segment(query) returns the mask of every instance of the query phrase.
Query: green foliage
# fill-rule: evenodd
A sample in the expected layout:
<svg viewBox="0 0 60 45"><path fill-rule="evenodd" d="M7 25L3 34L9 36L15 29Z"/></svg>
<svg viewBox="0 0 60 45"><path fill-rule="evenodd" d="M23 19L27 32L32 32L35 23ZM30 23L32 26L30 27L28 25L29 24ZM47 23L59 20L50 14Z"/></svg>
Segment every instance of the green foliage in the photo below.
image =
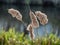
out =
<svg viewBox="0 0 60 45"><path fill-rule="evenodd" d="M19 33L14 31L16 30L13 28L14 29L10 28L9 31L5 32L7 31L1 31L0 34L0 45L60 45L60 38L53 34L51 34L48 36L36 38L37 39L31 40L27 37L29 36L23 37L24 33Z"/></svg>

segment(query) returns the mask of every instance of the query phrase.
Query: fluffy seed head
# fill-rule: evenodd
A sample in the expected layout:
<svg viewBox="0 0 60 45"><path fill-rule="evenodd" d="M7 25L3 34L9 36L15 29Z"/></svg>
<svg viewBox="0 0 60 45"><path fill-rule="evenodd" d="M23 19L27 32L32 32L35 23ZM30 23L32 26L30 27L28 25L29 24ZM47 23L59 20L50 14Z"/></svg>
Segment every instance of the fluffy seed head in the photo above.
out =
<svg viewBox="0 0 60 45"><path fill-rule="evenodd" d="M39 20L42 25L44 25L48 23L48 19L46 14L41 12L42 11L36 11L35 14L36 16Z"/></svg>
<svg viewBox="0 0 60 45"><path fill-rule="evenodd" d="M10 9L8 9L8 13L9 13L13 16L11 17L16 17L17 20L22 21L22 16L20 12L19 11L12 8Z"/></svg>
<svg viewBox="0 0 60 45"><path fill-rule="evenodd" d="M34 32L33 28L31 24L29 24L27 28L27 29L30 33L30 37L33 41L34 37Z"/></svg>
<svg viewBox="0 0 60 45"><path fill-rule="evenodd" d="M35 28L39 27L39 23L35 15L31 10L30 12L30 16L32 27Z"/></svg>
<svg viewBox="0 0 60 45"><path fill-rule="evenodd" d="M32 25L30 23L27 27L27 29L28 31L33 30Z"/></svg>

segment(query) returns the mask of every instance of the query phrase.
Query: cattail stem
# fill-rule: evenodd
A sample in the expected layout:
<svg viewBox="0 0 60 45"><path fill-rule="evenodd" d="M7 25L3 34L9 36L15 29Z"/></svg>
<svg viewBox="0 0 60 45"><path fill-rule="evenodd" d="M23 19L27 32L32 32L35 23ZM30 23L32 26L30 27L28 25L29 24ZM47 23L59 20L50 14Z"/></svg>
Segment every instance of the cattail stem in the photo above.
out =
<svg viewBox="0 0 60 45"><path fill-rule="evenodd" d="M26 23L22 20L21 22L25 25L24 26L28 27L27 26Z"/></svg>

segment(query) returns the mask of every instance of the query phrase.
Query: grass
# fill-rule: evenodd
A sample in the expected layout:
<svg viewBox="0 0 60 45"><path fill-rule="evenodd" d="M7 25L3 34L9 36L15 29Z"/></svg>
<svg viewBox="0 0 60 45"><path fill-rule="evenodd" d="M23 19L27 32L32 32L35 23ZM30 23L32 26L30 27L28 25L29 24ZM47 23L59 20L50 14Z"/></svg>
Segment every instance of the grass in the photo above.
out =
<svg viewBox="0 0 60 45"><path fill-rule="evenodd" d="M16 32L15 31L14 27L12 31L11 27L8 32L7 30L7 32L3 30L3 31L0 32L0 45L60 45L60 38L53 34L51 34L47 36L43 37L39 37L33 40L30 40L28 36L24 37L23 38L24 33L20 33Z"/></svg>

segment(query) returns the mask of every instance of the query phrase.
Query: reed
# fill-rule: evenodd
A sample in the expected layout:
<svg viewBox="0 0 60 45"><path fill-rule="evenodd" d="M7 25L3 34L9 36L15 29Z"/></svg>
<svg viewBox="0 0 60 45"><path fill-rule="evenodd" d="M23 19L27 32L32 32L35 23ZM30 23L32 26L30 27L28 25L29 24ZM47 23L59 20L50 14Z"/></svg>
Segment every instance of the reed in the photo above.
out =
<svg viewBox="0 0 60 45"><path fill-rule="evenodd" d="M39 23L39 22L43 25L47 24L48 23L48 19L46 14L41 12L42 11L35 11L35 13L30 10L29 14L31 21L29 25L28 26L26 25L25 24L23 20L22 19L22 15L18 10L11 8L12 9L8 9L8 14L9 12L12 16L13 17L14 17L18 20L20 21L26 26L28 31L29 31L31 39L33 40L34 38L34 28L38 28L40 26ZM38 22L37 18L40 19ZM38 32L38 31L37 30L37 32Z"/></svg>

